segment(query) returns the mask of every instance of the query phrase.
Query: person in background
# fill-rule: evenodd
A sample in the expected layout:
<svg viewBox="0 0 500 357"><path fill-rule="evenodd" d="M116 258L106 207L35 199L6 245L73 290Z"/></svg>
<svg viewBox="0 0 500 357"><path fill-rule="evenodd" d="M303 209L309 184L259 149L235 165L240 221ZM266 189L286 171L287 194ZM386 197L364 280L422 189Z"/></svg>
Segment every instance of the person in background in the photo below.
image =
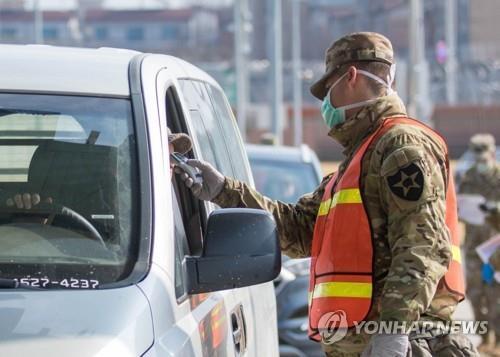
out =
<svg viewBox="0 0 500 357"><path fill-rule="evenodd" d="M500 249L496 249L496 250L492 255L489 260L490 269L489 269L492 273L487 277L483 277L483 280L488 280L487 282L490 284L499 283L494 281L494 276L493 276L495 272L500 272ZM498 355L500 352L500 348L499 350L497 345L496 352Z"/></svg>
<svg viewBox="0 0 500 357"><path fill-rule="evenodd" d="M489 319L489 324L493 323L493 328L488 333L487 341L480 347L482 351L490 353L494 356L500 356L500 338L498 332L500 329L498 319L500 315L500 303L499 299L500 285L495 276L496 273L500 273L500 248L497 248L489 258L488 263L483 263L481 271L481 275L484 288L487 298L493 301L487 305L489 311L493 311L493 312ZM493 229L496 235L500 234L500 202L496 201L488 201L479 207L487 214L486 219L487 224ZM493 329L495 333L495 344L491 341L493 333Z"/></svg>
<svg viewBox="0 0 500 357"><path fill-rule="evenodd" d="M485 352L491 351L500 340L500 285L492 283L492 280L485 277L491 276L489 266L483 264L476 252L476 247L493 236L495 232L494 226L496 202L500 201L500 165L496 160L496 148L494 136L488 134L476 134L470 138L469 149L474 153L474 164L465 174L458 189L460 194L475 194L483 196L486 201L480 208L487 214L486 225L474 225L466 222L466 234L463 246L465 253L465 266L467 286L466 294L472 305L476 321L488 321L489 330L478 349Z"/></svg>
<svg viewBox="0 0 500 357"><path fill-rule="evenodd" d="M370 32L348 34L334 42L326 52L326 73L311 88L311 93L322 102L321 111L329 136L343 146L345 158L337 173L326 176L316 191L301 197L296 204L286 204L263 196L244 183L224 176L208 163L192 159L187 163L200 169L204 183L196 184L184 173L178 171L186 184L199 199L212 201L222 207L245 207L263 209L273 214L277 223L282 251L290 257L311 257L309 320L309 338L321 343L327 356L373 356L377 357L446 355L451 356L477 356L477 351L462 333L450 334L433 327L440 321L450 321L457 304L463 297L463 279L456 232L457 220L453 181L448 165L447 147L443 139L431 129L407 117L405 106L393 88L395 69L394 55L391 42L381 34ZM392 322L408 327L425 321L433 326L426 334L410 333L406 328L397 332L374 334L358 333L351 327L341 339L335 339L336 328L349 327L360 321Z"/></svg>

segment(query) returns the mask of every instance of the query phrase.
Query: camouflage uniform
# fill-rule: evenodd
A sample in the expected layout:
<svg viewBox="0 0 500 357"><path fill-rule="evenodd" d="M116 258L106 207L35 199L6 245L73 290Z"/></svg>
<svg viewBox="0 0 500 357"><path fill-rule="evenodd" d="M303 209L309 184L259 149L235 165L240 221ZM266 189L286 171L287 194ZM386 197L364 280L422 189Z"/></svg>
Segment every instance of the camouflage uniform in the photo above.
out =
<svg viewBox="0 0 500 357"><path fill-rule="evenodd" d="M490 225L494 230L495 234L500 234L500 202L496 202L498 209L497 207L497 212L487 217L487 220ZM500 270L500 248L498 248L492 255L490 258L490 263L493 267L495 271L499 272Z"/></svg>
<svg viewBox="0 0 500 357"><path fill-rule="evenodd" d="M466 237L464 243L466 275L467 279L467 296L471 302L474 310L476 320L485 320L489 321L489 328L495 331L497 342L500 341L500 284L486 285L481 278L481 272L482 262L475 250L476 247L493 236L496 232L493 226L498 225L498 219L497 215L491 215L487 217L487 224L479 226L478 225L466 224ZM459 188L459 193L478 194L483 196L490 201L500 201L500 164L496 163L489 173L480 174L474 166L466 172Z"/></svg>
<svg viewBox="0 0 500 357"><path fill-rule="evenodd" d="M493 267L496 272L500 271L500 249L497 249L490 258L490 263Z"/></svg>
<svg viewBox="0 0 500 357"><path fill-rule="evenodd" d="M486 217L486 220L487 222L491 227L495 233L496 234L500 234L500 202L497 202L498 208L497 207L498 211L497 213L492 213Z"/></svg>
<svg viewBox="0 0 500 357"><path fill-rule="evenodd" d="M374 301L368 320L400 321L409 323L420 320L450 320L457 303L454 297L437 289L451 259L451 250L448 233L444 223L445 211L445 198L447 175L445 149L422 129L407 125L397 125L384 134L377 142L368 149L362 163L361 190L375 241L374 258ZM310 257L314 226L325 187L332 175L327 175L317 190L300 198L296 204L286 204L263 196L244 183L227 178L223 189L213 202L223 207L246 207L263 209L273 214L277 223L281 247L284 253L291 257ZM379 98L375 103L363 108L339 127L335 127L329 135L344 146L345 159L339 167L339 174L345 171L356 150L367 136L375 131L385 118L407 114L404 105L397 94ZM387 179L409 165L416 165L423 174L424 183L417 201L406 199L390 186ZM359 356L369 342L370 336L356 333L350 330L345 338L332 345L322 346L328 356ZM462 335L448 335L434 341L441 341L441 347L451 356L474 355L474 349ZM430 344L417 336L411 342L415 354L425 355L423 351L430 350ZM325 93L320 87L310 90L319 98ZM443 343L444 339L453 340L455 345ZM455 352L457 345L462 352ZM336 68L327 65L327 74L330 68ZM347 42L353 44L347 36Z"/></svg>

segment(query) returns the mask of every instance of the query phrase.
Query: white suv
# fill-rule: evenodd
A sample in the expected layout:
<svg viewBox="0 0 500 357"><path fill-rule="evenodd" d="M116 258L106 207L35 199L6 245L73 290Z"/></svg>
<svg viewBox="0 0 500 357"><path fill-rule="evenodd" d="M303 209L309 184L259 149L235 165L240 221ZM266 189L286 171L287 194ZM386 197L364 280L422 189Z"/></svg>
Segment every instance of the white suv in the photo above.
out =
<svg viewBox="0 0 500 357"><path fill-rule="evenodd" d="M273 217L263 211L239 209L218 209L213 204L199 201L170 172L167 130L188 133L194 142L191 157L209 161L226 175L252 183L247 157L228 103L219 85L203 71L177 58L115 49L83 49L42 46L0 46L0 227L0 356L278 356L276 309L272 280L280 271L280 251Z"/></svg>

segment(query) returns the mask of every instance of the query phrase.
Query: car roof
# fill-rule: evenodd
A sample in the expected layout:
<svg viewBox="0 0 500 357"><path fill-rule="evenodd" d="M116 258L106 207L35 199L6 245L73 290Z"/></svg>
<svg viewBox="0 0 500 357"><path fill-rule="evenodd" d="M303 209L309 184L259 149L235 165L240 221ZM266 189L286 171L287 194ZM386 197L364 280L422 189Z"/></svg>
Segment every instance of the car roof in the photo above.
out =
<svg viewBox="0 0 500 357"><path fill-rule="evenodd" d="M130 93L129 82L129 64L133 58L142 54L141 52L125 49L103 47L95 49L91 48L65 47L42 45L0 45L0 68L4 69L0 78L0 91L9 92L45 92L67 94L82 94L87 95L128 97ZM147 63L157 67L182 68L175 74L180 78L188 78L205 81L222 90L218 83L204 71L188 62L174 56L148 53L144 56L148 59Z"/></svg>
<svg viewBox="0 0 500 357"><path fill-rule="evenodd" d="M110 48L89 49L83 48L62 47L42 45L0 45L0 67L2 71L0 78L0 91L14 91L49 92L94 94L104 96L129 96L129 91L128 70L131 59L141 53L136 51Z"/></svg>

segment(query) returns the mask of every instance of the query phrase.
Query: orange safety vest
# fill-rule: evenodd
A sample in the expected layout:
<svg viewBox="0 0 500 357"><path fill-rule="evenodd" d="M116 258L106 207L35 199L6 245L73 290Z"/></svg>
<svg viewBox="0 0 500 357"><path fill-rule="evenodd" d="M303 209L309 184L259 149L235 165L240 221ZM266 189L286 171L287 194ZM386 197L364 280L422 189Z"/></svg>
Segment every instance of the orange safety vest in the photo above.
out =
<svg viewBox="0 0 500 357"><path fill-rule="evenodd" d="M327 184L319 209L315 225L312 246L309 294L309 338L320 342L322 329L328 330L353 327L355 323L363 321L371 310L373 293L373 240L370 223L363 203L364 199L360 189L361 167L364 156L369 146L395 125L407 124L419 127L442 143L446 147L444 139L430 128L415 120L404 117L393 117L385 120L378 130L366 139L357 151L341 177L333 176ZM446 197L446 225L450 231L453 259L440 285L462 300L464 296L464 285L457 228L458 220L453 176L449 173ZM339 310L344 315L344 321L333 321L322 317L334 316Z"/></svg>

